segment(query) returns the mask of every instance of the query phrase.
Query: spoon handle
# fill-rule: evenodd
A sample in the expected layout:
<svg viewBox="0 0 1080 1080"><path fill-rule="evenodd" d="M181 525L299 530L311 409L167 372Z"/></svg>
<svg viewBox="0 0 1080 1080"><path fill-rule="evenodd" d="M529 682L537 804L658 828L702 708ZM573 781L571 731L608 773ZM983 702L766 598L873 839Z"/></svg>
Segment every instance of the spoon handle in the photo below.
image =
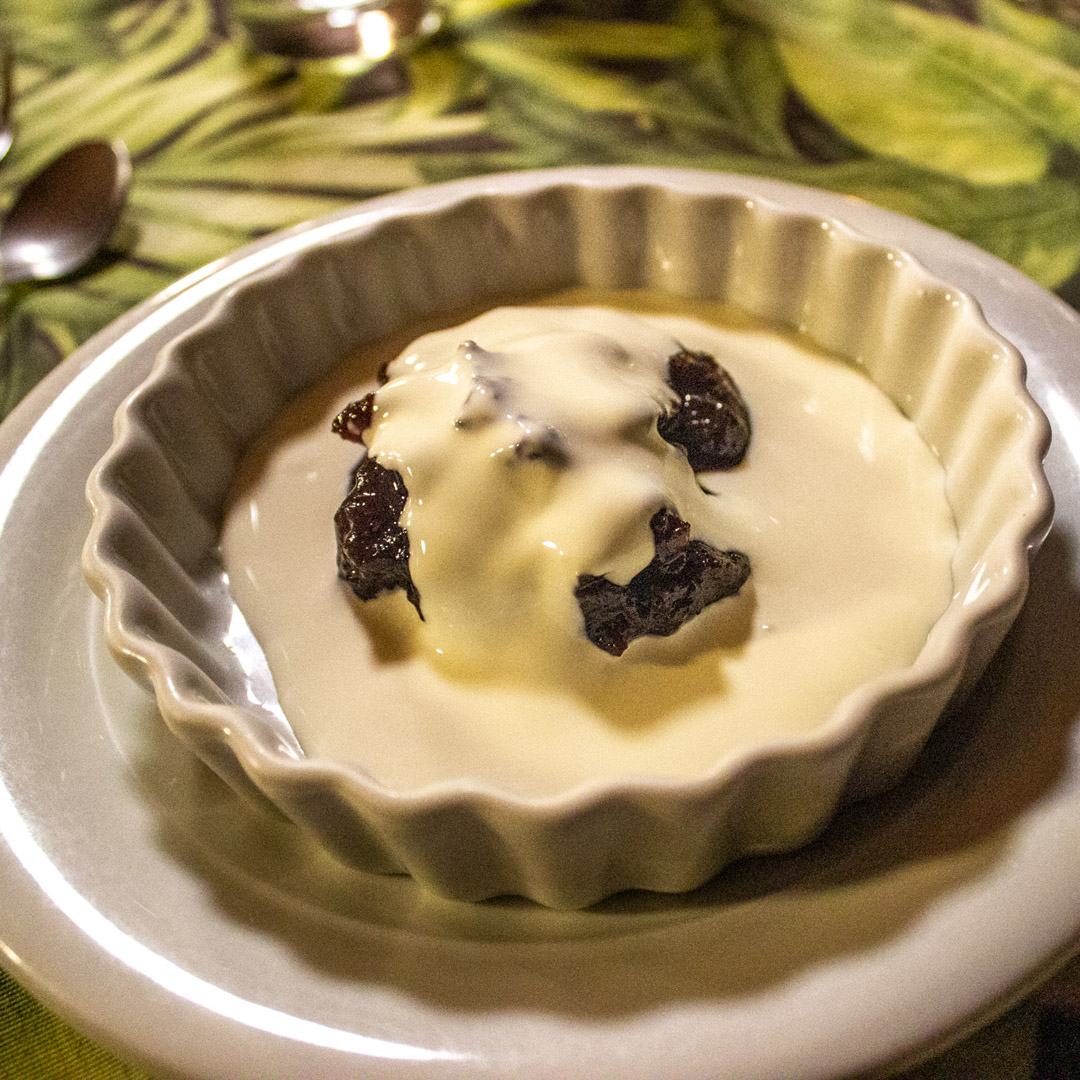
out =
<svg viewBox="0 0 1080 1080"><path fill-rule="evenodd" d="M0 58L0 161L6 156L12 145L13 141L12 112L14 97L14 53L10 47L5 47Z"/></svg>

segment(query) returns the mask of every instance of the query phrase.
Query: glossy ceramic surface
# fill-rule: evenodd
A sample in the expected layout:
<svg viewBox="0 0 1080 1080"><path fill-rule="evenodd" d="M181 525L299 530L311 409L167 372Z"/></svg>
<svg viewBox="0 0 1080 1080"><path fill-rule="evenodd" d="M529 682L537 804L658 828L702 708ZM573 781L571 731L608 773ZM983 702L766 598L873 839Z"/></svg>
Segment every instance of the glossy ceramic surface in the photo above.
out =
<svg viewBox="0 0 1080 1080"><path fill-rule="evenodd" d="M966 707L941 725L907 778L892 792L844 811L817 841L793 855L747 860L683 897L627 896L582 913L553 913L522 902L461 904L435 899L406 878L376 877L342 868L269 811L238 799L163 729L151 700L119 673L100 640L100 608L82 582L77 561L90 517L81 499L84 477L111 441L111 415L165 343L198 320L222 289L316 239L304 228L218 264L131 313L53 374L0 429L0 588L37 601L9 608L0 637L0 961L34 991L95 1036L170 1077L560 1077L622 1075L820 1077L872 1072L928 1051L998 1010L1073 949L1080 933L1080 602L1080 372L1080 321L1072 310L1003 264L935 230L845 199L742 178L701 175L694 187L794 199L806 212L842 217L869 235L912 251L935 273L977 296L991 324L1019 346L1029 361L1029 386L1050 415L1056 435L1045 465L1057 498L1057 523L1035 563L1029 602ZM538 178L523 176L477 183L528 191Z"/></svg>
<svg viewBox="0 0 1080 1080"><path fill-rule="evenodd" d="M406 871L444 896L472 900L513 893L559 908L583 907L629 887L671 892L694 888L741 854L789 850L818 832L841 800L880 791L906 771L953 692L971 685L1004 636L1027 591L1027 557L1046 531L1051 502L1040 464L1049 437L1045 419L1024 391L1020 356L984 324L976 304L897 250L871 243L840 224L759 199L694 191L690 179L642 183L617 172L595 174L592 184L540 183L530 192L431 190L421 212L395 202L234 290L199 326L163 351L150 378L118 413L116 441L88 483L96 518L84 555L88 579L107 604L106 640L126 671L153 688L168 725L228 782L266 796L350 864L372 871ZM366 344L437 314L577 285L599 288L654 288L677 295L727 301L864 367L939 453L959 535L952 568L955 594L913 665L856 687L819 732L754 746L707 765L691 780L636 778L584 785L542 800L510 795L465 775L416 791L396 792L346 763L306 757L276 705L266 664L227 592L216 557L218 521L240 456L288 400Z"/></svg>

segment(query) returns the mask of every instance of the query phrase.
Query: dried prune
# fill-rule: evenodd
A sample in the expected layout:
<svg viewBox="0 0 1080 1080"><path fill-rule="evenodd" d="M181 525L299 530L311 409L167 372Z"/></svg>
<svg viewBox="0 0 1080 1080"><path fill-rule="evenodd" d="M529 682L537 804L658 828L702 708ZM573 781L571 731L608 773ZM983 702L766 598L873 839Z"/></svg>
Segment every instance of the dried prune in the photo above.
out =
<svg viewBox="0 0 1080 1080"><path fill-rule="evenodd" d="M338 544L338 572L361 600L369 600L384 592L402 588L422 619L419 593L413 582L409 568L409 537L398 521L408 499L408 492L400 474L380 465L372 458L364 457L354 470L352 487L337 511L334 518Z"/></svg>
<svg viewBox="0 0 1080 1080"><path fill-rule="evenodd" d="M684 449L692 469L696 472L729 469L741 463L750 441L750 417L748 408L733 379L709 354L684 349L669 357L667 380L679 399L672 409L659 417L657 427L659 434L668 442Z"/></svg>
<svg viewBox="0 0 1080 1080"><path fill-rule="evenodd" d="M619 585L602 576L583 574L578 577L574 592L584 619L586 636L594 645L614 656L621 656L632 640L644 635L669 636L711 604L738 593L751 573L748 557L737 551L722 551L701 540L690 540L690 526L675 510L665 507L656 512L650 520L655 552L651 562L625 585Z"/></svg>
<svg viewBox="0 0 1080 1080"><path fill-rule="evenodd" d="M472 379L473 384L463 403L461 411L454 425L460 430L469 430L483 427L492 423L505 414L505 409L500 407L509 393L506 380L473 374Z"/></svg>
<svg viewBox="0 0 1080 1080"><path fill-rule="evenodd" d="M571 462L571 455L562 436L552 427L544 425L537 427L524 418L519 418L518 422L526 430L521 440L514 445L515 456L517 460L542 462L553 469L567 469Z"/></svg>
<svg viewBox="0 0 1080 1080"><path fill-rule="evenodd" d="M346 405L334 419L332 423L332 431L348 441L360 443L364 432L369 428L372 422L374 410L374 393L368 393L363 397Z"/></svg>
<svg viewBox="0 0 1080 1080"><path fill-rule="evenodd" d="M626 585L619 585L600 575L579 574L574 590L590 642L618 657L637 636L669 636L711 604L739 592L751 571L748 558L739 551L724 551L690 536L690 526L674 509L664 507L649 520L654 542L654 558ZM409 536L399 521L409 495L401 474L365 456L355 468L351 490L335 515L339 574L362 600L401 588L423 619L419 594L409 570ZM681 349L668 358L667 380L677 400L657 418L657 431L669 443L683 449L694 472L731 469L744 458L750 439L749 409L730 375L708 354ZM538 463L560 470L570 466L572 455L564 437L555 429L517 412L512 385L497 372L477 372L454 426L465 433L506 418L514 420L523 431L509 462ZM360 445L376 413L375 395L370 393L346 406L334 421L333 431ZM379 373L380 385L387 381L386 366ZM479 357L483 351L466 341Z"/></svg>

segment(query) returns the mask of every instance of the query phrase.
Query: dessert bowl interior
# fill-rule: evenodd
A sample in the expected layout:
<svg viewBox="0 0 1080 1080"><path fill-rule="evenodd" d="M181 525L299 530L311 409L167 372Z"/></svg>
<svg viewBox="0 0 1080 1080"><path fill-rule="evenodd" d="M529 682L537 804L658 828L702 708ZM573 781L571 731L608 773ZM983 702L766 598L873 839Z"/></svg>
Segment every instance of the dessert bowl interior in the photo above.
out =
<svg viewBox="0 0 1080 1080"><path fill-rule="evenodd" d="M345 860L375 872L406 872L446 895L472 900L511 892L557 907L581 907L625 888L685 891L742 854L790 849L817 834L840 802L882 790L904 774L951 697L969 689L1006 633L1026 595L1029 560L1048 527L1052 503L1041 465L1050 434L1045 419L1025 391L1021 356L986 325L975 301L934 278L906 254L871 243L840 224L750 199L694 191L693 178L629 184L616 171L587 183L553 179L524 194L476 188L418 209L385 201L385 210L232 290L203 322L163 351L148 379L117 412L115 443L88 481L94 521L83 559L87 579L106 603L106 640L121 666L152 689L171 729L235 787L267 797ZM727 302L861 368L914 424L941 461L959 538L951 566L955 593L912 666L857 688L820 731L715 762L692 780L626 778L535 800L498 792L467 777L419 791L393 791L356 768L306 755L281 710L261 651L229 593L217 546L224 508L244 453L286 405L360 349L412 327L523 297L544 296L577 286L600 290L651 289L686 299Z"/></svg>

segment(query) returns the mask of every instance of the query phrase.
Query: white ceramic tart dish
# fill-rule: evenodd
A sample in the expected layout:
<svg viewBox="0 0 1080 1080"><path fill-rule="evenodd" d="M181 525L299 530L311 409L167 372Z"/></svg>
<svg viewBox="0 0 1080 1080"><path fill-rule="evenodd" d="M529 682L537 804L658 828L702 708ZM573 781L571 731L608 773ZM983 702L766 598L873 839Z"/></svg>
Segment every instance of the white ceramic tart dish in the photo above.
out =
<svg viewBox="0 0 1080 1080"><path fill-rule="evenodd" d="M557 179L531 191L468 195L431 211L400 211L345 232L241 285L160 355L149 378L118 410L114 443L88 481L94 522L84 553L85 575L106 604L106 640L122 667L153 690L170 729L236 788L260 792L345 861L368 871L408 873L437 892L463 900L517 893L552 907L581 907L632 887L673 893L694 888L741 854L790 850L817 835L841 803L883 790L904 775L950 700L971 688L1017 615L1027 591L1029 561L1049 526L1052 501L1042 469L1050 428L1025 390L1020 354L986 325L974 300L933 277L909 256L866 240L841 224L745 197L688 193L667 182L631 183L613 174L611 182L577 186ZM229 595L217 547L223 510L244 451L286 404L367 345L440 316L578 287L600 290L655 289L681 298L727 302L834 355L858 363L939 455L958 534L952 565L954 595L911 666L856 688L818 731L731 755L688 781L629 776L535 799L496 790L467 776L411 792L392 791L355 767L307 756L278 710L265 660Z"/></svg>

